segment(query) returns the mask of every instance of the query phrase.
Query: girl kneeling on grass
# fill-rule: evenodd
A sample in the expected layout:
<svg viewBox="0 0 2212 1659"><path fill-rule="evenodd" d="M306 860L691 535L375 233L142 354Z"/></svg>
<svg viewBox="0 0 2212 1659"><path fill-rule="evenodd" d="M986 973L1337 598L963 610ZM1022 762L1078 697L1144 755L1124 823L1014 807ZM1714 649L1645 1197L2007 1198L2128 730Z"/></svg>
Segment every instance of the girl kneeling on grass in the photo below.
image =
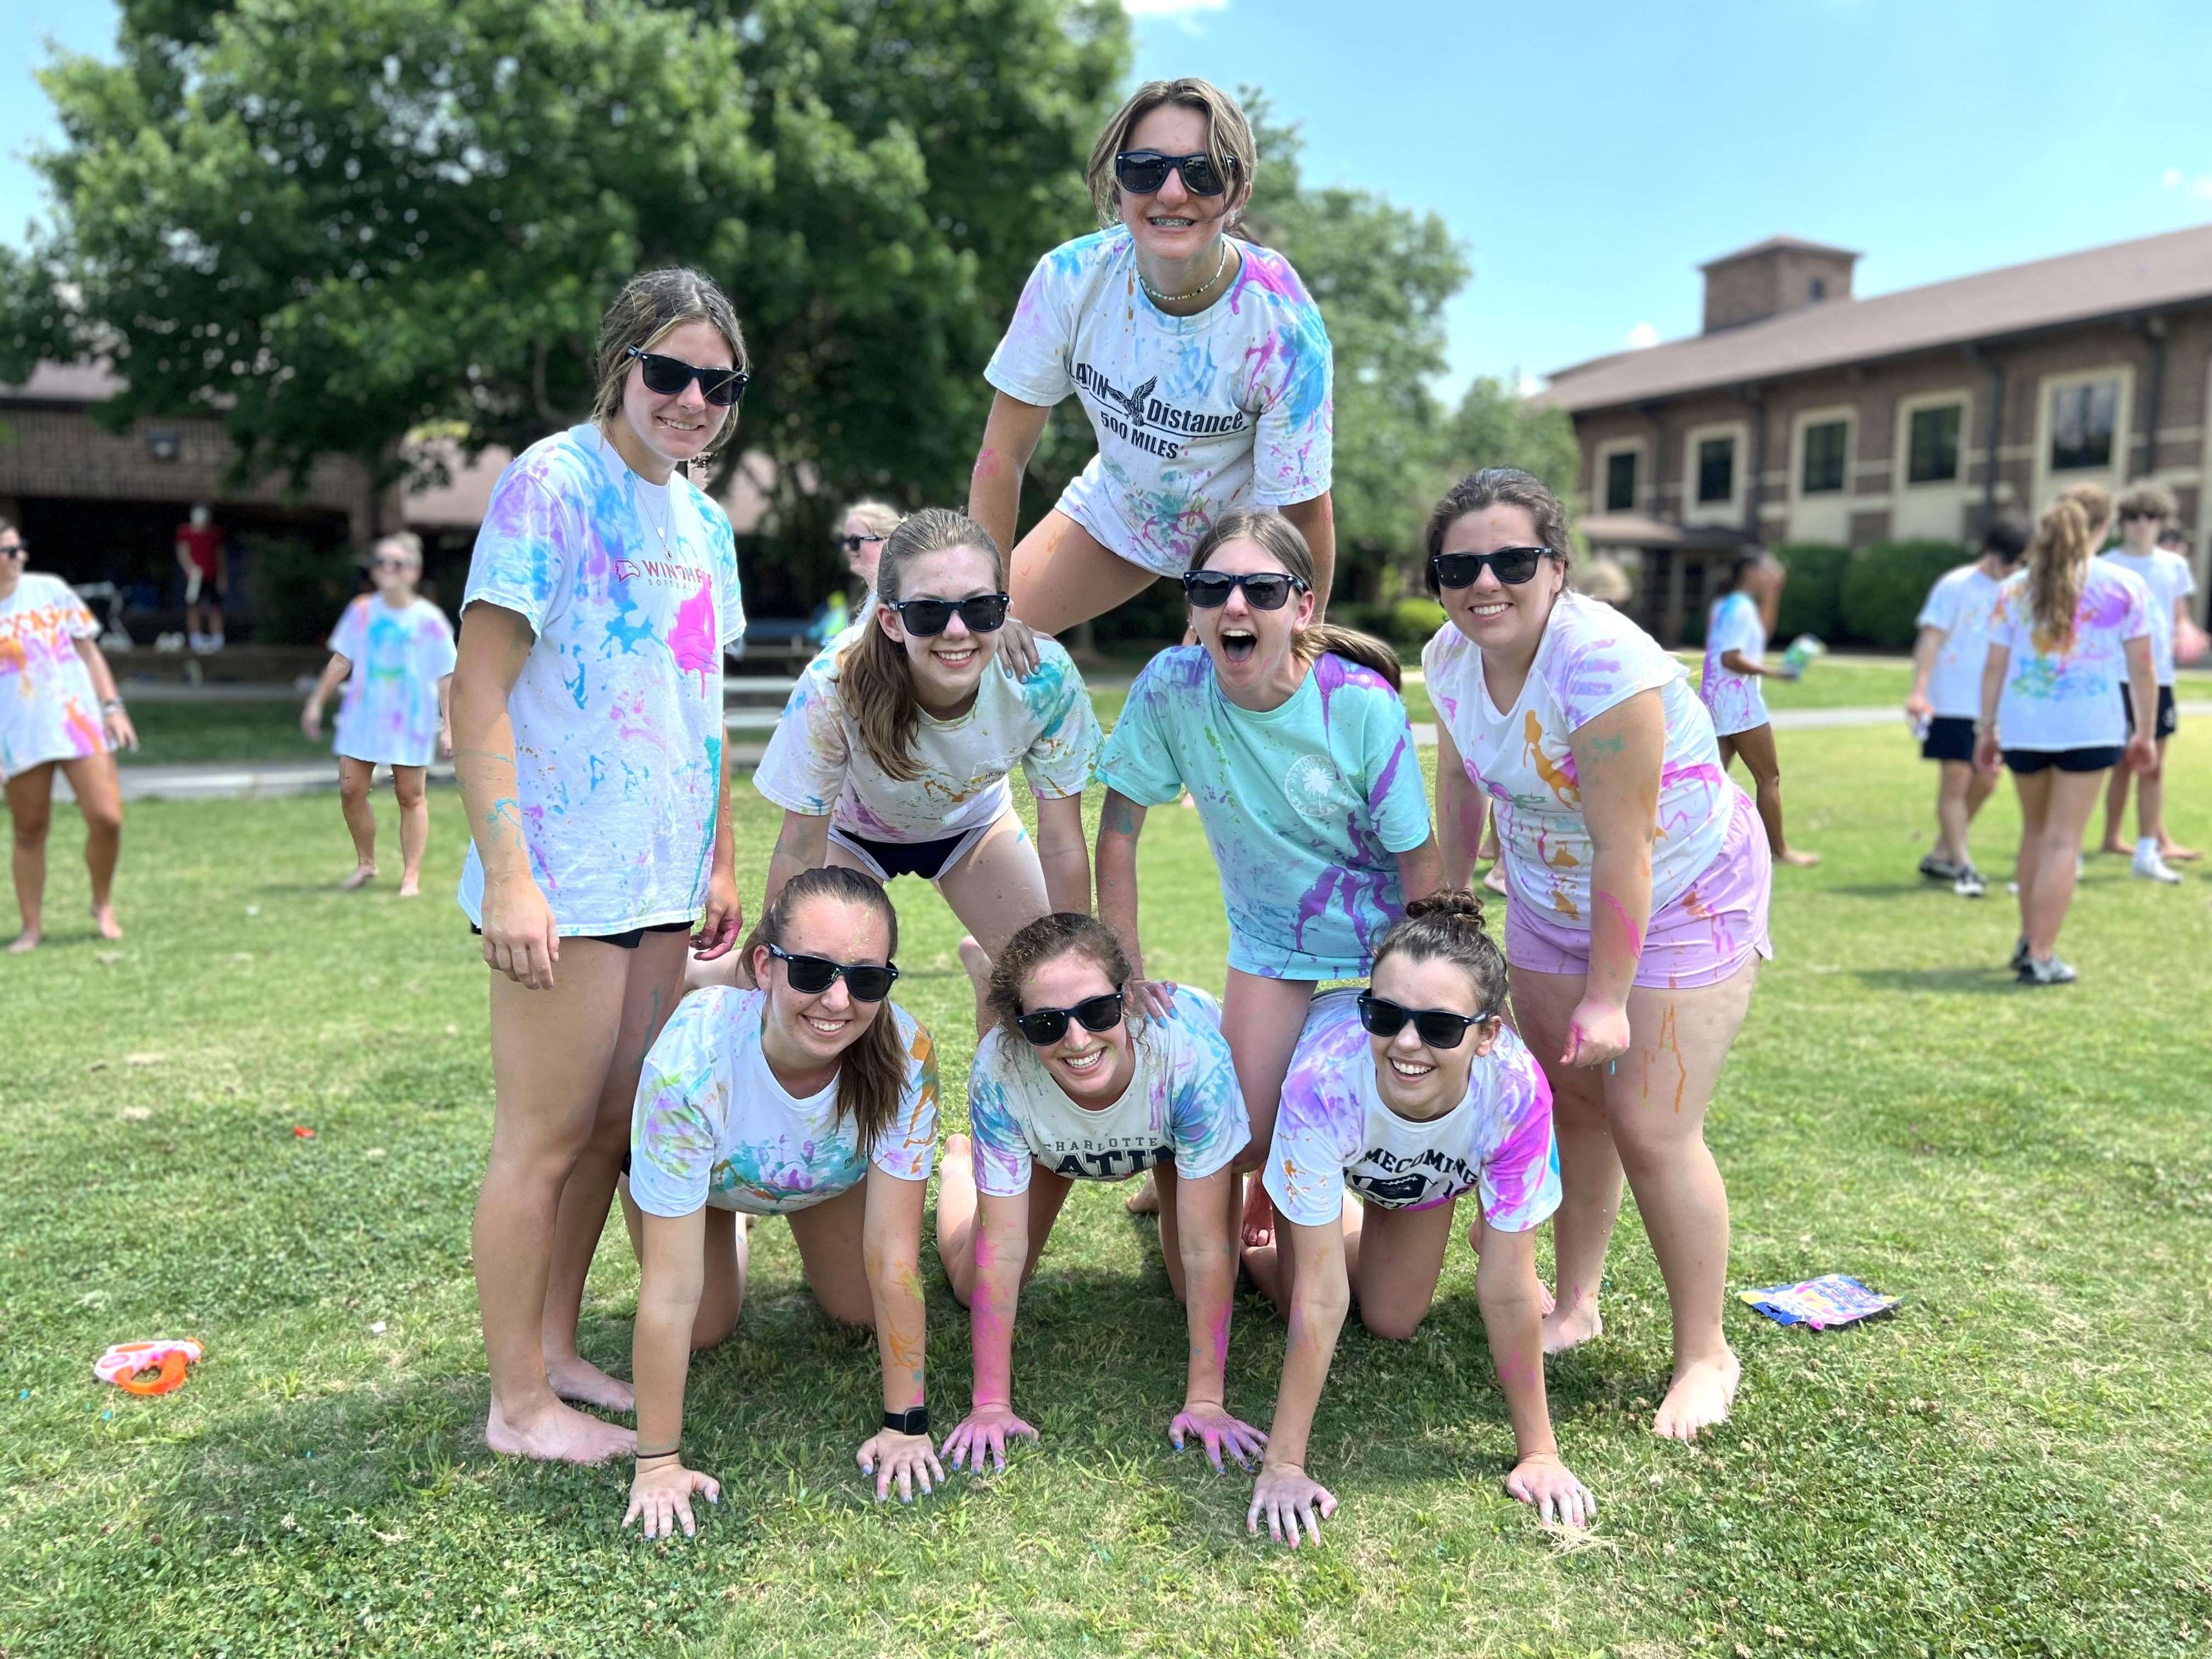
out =
<svg viewBox="0 0 2212 1659"><path fill-rule="evenodd" d="M844 647L817 657L795 684L754 779L756 788L786 811L766 883L765 904L799 871L827 865L864 871L883 883L911 873L935 884L970 933L961 953L980 990L991 957L1019 927L1054 909L1088 913L1092 892L1080 805L1101 738L1083 678L1060 645L1039 637L1036 667L1020 680L1000 670L1001 632L1007 620L1004 556L981 524L946 509L924 509L902 520L884 542L876 579L879 602ZM1032 844L1014 810L1007 776L1018 763L1037 802L1038 840Z"/></svg>
<svg viewBox="0 0 2212 1659"><path fill-rule="evenodd" d="M1252 1138L1235 1167L1255 1170L1265 1155L1285 1072L1318 982L1365 975L1374 939L1402 914L1406 897L1435 890L1440 869L1394 652L1380 640L1316 621L1315 566L1303 536L1285 517L1269 510L1226 514L1200 542L1184 580L1198 642L1160 652L1138 678L1097 767L1106 793L1097 844L1099 914L1120 938L1132 967L1131 995L1141 1011L1165 1015L1172 988L1144 979L1138 922L1136 849L1147 808L1174 801L1189 787L1218 867L1231 936L1221 1024L1244 1096ZM1255 1183L1243 1219L1244 1244L1268 1243L1273 1225L1265 1192Z"/></svg>
<svg viewBox="0 0 2212 1659"><path fill-rule="evenodd" d="M1188 1308L1190 1346L1186 1401L1168 1431L1177 1449L1195 1433L1218 1470L1225 1453L1243 1462L1258 1452L1267 1437L1224 1411L1224 1367L1237 1267L1231 1162L1250 1138L1243 1103L1214 1000L1188 987L1161 988L1153 1014L1127 1006L1132 969L1111 931L1087 915L1059 913L1039 919L1018 932L994 963L987 1002L994 1024L977 1048L969 1085L973 1143L957 1134L949 1140L938 1207L939 1249L957 1297L971 1309L975 1371L972 1409L942 1449L954 1468L990 1453L1003 1468L1007 1437L1037 1432L1012 1412L1010 1355L1019 1291L1034 1269L1073 1181L1119 1181L1150 1169L1159 1179L1162 1245L1172 1287Z"/></svg>
<svg viewBox="0 0 2212 1659"><path fill-rule="evenodd" d="M1502 1019L1508 983L1504 959L1483 928L1481 901L1462 890L1416 900L1377 944L1369 990L1331 990L1316 1001L1291 1064L1263 1179L1291 1238L1245 1254L1255 1285L1288 1312L1291 1331L1265 1463L1256 1481L1247 1526L1297 1547L1302 1522L1310 1541L1337 1501L1304 1469L1308 1436L1349 1300L1356 1293L1365 1328L1380 1337L1410 1338L1431 1306L1461 1195L1480 1189L1478 1302L1519 1451L1505 1488L1550 1521L1581 1526L1596 1512L1589 1492L1560 1461L1547 1413L1541 1358L1543 1297L1534 1264L1535 1229L1559 1206L1560 1188L1548 1086L1534 1058Z"/></svg>
<svg viewBox="0 0 2212 1659"><path fill-rule="evenodd" d="M693 1531L692 1494L718 1500L718 1482L684 1466L680 1447L689 1352L725 1340L736 1328L745 1290L750 1249L738 1214L787 1216L813 1297L833 1322L873 1327L878 1338L884 1406L882 1428L860 1444L856 1459L884 1498L895 1481L903 1501L941 1481L924 1407L925 1306L917 1267L925 1191L933 1158L939 1079L931 1036L911 1016L887 1001L896 975L896 915L880 885L858 872L822 868L796 875L764 913L750 950L757 989L707 987L683 1000L644 1061L633 1118L624 1208L642 1274L633 1346L639 1443L625 1523L638 1517L647 1538Z"/></svg>

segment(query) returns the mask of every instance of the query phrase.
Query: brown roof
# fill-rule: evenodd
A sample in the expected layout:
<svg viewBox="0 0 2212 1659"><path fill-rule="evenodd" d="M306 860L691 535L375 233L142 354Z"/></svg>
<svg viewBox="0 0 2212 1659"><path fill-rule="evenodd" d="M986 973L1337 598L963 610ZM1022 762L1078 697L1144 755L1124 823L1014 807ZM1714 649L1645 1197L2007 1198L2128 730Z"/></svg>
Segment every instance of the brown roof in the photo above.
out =
<svg viewBox="0 0 2212 1659"><path fill-rule="evenodd" d="M2049 326L2212 299L2212 224L2039 260L1874 297L1816 303L1753 323L1640 350L1612 354L1558 371L1536 400L1575 412L1753 381L1971 341L1990 340Z"/></svg>
<svg viewBox="0 0 2212 1659"><path fill-rule="evenodd" d="M1697 267L1701 270L1709 270L1719 265L1774 251L1790 251L1855 259L1861 256L1858 251L1819 243L1785 234L1778 234L1705 263Z"/></svg>

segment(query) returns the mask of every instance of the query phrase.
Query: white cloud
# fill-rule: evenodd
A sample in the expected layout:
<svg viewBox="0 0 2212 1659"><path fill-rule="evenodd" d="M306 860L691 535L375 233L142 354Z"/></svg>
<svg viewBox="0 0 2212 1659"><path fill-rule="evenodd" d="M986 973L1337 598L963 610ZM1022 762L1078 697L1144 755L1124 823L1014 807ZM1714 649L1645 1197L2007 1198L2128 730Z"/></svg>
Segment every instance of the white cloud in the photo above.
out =
<svg viewBox="0 0 2212 1659"><path fill-rule="evenodd" d="M2212 174L2201 174L2192 178L2186 175L2181 168L2169 167L2161 173L2162 186L2169 191L2185 188L2190 194L2202 199L2212 200Z"/></svg>
<svg viewBox="0 0 2212 1659"><path fill-rule="evenodd" d="M2168 167L2163 173L2161 181L2164 188L2170 191L2179 187L2184 178L2182 171L2176 167Z"/></svg>
<svg viewBox="0 0 2212 1659"><path fill-rule="evenodd" d="M1545 382L1539 377L1520 370L1516 375L1515 388L1516 394L1523 398L1532 397L1544 389Z"/></svg>
<svg viewBox="0 0 2212 1659"><path fill-rule="evenodd" d="M1659 334L1656 326L1649 321L1640 321L1631 329L1626 337L1626 344L1630 349L1644 349L1656 345L1659 341Z"/></svg>
<svg viewBox="0 0 2212 1659"><path fill-rule="evenodd" d="M1182 17L1193 13L1218 11L1227 9L1231 0L1122 0L1124 10L1133 16Z"/></svg>

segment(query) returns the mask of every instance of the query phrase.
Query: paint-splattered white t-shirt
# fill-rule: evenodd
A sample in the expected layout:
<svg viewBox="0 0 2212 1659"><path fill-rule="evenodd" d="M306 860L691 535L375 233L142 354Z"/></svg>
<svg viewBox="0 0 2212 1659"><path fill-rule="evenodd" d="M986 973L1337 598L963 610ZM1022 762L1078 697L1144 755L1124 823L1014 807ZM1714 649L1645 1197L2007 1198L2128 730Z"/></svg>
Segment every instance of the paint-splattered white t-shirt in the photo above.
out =
<svg viewBox="0 0 2212 1659"><path fill-rule="evenodd" d="M1426 1121L1402 1118L1381 1101L1370 1041L1357 1017L1357 991L1344 988L1316 997L1294 1052L1262 1180L1279 1212L1297 1225L1319 1226L1338 1220L1347 1186L1365 1203L1392 1209L1419 1209L1449 1201L1480 1188L1484 1218L1501 1231L1524 1232L1540 1224L1555 1212L1562 1196L1550 1088L1535 1060L1510 1027L1502 1030L1489 1054L1474 1061L1465 1096L1448 1113Z"/></svg>
<svg viewBox="0 0 2212 1659"><path fill-rule="evenodd" d="M1534 906L1557 925L1586 930L1589 924L1592 849L1569 740L1571 733L1632 696L1653 689L1661 694L1666 733L1659 791L1650 908L1655 915L1680 895L1722 851L1737 793L1721 769L1712 720L1688 684L1685 668L1625 615L1607 605L1565 590L1557 598L1523 688L1510 711L1498 711L1489 696L1479 647L1448 623L1429 642L1423 657L1430 695L1472 781L1492 797L1510 899Z"/></svg>
<svg viewBox="0 0 2212 1659"><path fill-rule="evenodd" d="M349 602L329 641L329 648L352 664L335 724L333 749L340 756L389 765L427 766L434 757L440 725L438 683L453 672L457 653L451 628L438 605L421 597L397 610L375 593Z"/></svg>
<svg viewBox="0 0 2212 1659"><path fill-rule="evenodd" d="M884 1005L877 1018L893 1019L908 1065L897 1112L864 1157L853 1118L837 1116L837 1079L805 1100L793 1097L780 1085L762 1051L767 992L722 986L701 988L684 997L645 1058L633 1115L629 1180L633 1197L645 1212L666 1218L685 1216L704 1206L757 1214L790 1213L836 1197L863 1180L869 1162L900 1180L926 1182L933 1166L939 1071L927 1030L896 1005Z"/></svg>
<svg viewBox="0 0 2212 1659"><path fill-rule="evenodd" d="M0 601L0 779L14 775L37 765L102 754L109 748L89 672L76 647L76 640L97 638L100 625L84 603L65 582L52 574L25 573L10 595Z"/></svg>
<svg viewBox="0 0 2212 1659"><path fill-rule="evenodd" d="M601 934L696 919L703 910L715 830L723 752L722 652L742 636L744 623L732 529L721 509L680 475L657 487L632 471L595 425L584 424L539 441L513 460L496 483L477 541L463 607L482 600L521 614L538 636L507 702L514 733L519 811L532 871L563 935ZM471 922L480 925L483 871L473 842L465 859L459 899Z"/></svg>
<svg viewBox="0 0 2212 1659"><path fill-rule="evenodd" d="M2155 678L2159 685L2171 688L2177 682L2174 648L2176 602L2196 592L2194 575L2189 561L2169 549L2158 548L2143 556L2117 550L2102 556L2116 566L2136 575L2143 583L2150 597L2149 617Z"/></svg>
<svg viewBox="0 0 2212 1659"><path fill-rule="evenodd" d="M2126 717L2119 696L2128 684L2125 642L2151 635L2151 594L2139 578L2106 557L2088 560L2075 613L2072 639L2063 645L2037 641L2027 574L2024 570L2004 581L1992 611L1989 643L2009 649L1998 713L1999 739L2005 749L2044 751L2118 746L2127 742Z"/></svg>
<svg viewBox="0 0 2212 1659"><path fill-rule="evenodd" d="M1730 735L1771 723L1759 677L1730 672L1723 663L1724 653L1735 650L1753 662L1761 659L1766 646L1766 630L1758 605L1746 593L1733 591L1716 600L1711 611L1698 694L1708 710L1717 735Z"/></svg>
<svg viewBox="0 0 2212 1659"><path fill-rule="evenodd" d="M986 667L973 704L966 714L942 721L919 709L912 750L922 775L911 781L891 778L877 763L842 695L841 647L817 654L795 684L754 778L755 788L775 805L810 816L831 815L835 827L863 839L897 842L928 841L963 835L1012 809L1007 775L1018 763L1038 799L1079 796L1087 785L1102 738L1087 690L1063 647L1041 635L1038 666L1027 679L1017 681L996 662Z"/></svg>
<svg viewBox="0 0 2212 1659"><path fill-rule="evenodd" d="M1237 241L1243 267L1223 298L1192 317L1171 316L1153 305L1139 280L1133 240L1124 227L1082 236L1045 254L1025 286L1007 331L985 372L993 387L1025 403L1048 407L1078 394L1097 434L1098 454L1064 492L1058 506L1118 556L1163 574L1179 575L1213 520L1238 507L1281 507L1316 498L1331 488L1333 447L1332 353L1322 316L1287 260L1272 250Z"/></svg>
<svg viewBox="0 0 2212 1659"><path fill-rule="evenodd" d="M1987 658L1988 629L2000 584L1973 563L1954 568L1934 583L1916 620L1916 627L1942 629L1945 635L1930 673L1928 695L1933 714L1942 718L1979 720L1981 684Z"/></svg>
<svg viewBox="0 0 2212 1659"><path fill-rule="evenodd" d="M1179 1177L1200 1180L1225 1167L1250 1139L1248 1116L1214 999L1200 990L1178 985L1170 1018L1132 1022L1135 1065L1128 1087L1114 1103L1093 1111L1067 1098L1026 1038L995 1025L978 1046L969 1081L974 1172L979 1190L997 1196L1027 1192L1033 1163L1074 1180L1116 1181L1172 1159Z"/></svg>

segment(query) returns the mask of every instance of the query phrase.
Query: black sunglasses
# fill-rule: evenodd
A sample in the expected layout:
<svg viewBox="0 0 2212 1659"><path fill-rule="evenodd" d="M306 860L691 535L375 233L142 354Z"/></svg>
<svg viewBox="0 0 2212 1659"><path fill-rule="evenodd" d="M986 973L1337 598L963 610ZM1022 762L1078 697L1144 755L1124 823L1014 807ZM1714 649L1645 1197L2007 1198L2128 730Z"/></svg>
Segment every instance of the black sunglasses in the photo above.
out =
<svg viewBox="0 0 2212 1659"><path fill-rule="evenodd" d="M1232 590L1242 588L1248 604L1255 610L1272 611L1283 608L1294 590L1304 590L1307 585L1295 577L1284 573L1251 573L1237 574L1210 571L1187 572L1182 579L1188 602L1196 608L1212 609L1225 605Z"/></svg>
<svg viewBox="0 0 2212 1659"><path fill-rule="evenodd" d="M884 1001L900 973L895 965L843 964L818 956L790 954L772 944L766 946L772 957L786 963L787 981L793 990L808 995L824 994L840 975L843 976L851 995L855 1000L873 1003Z"/></svg>
<svg viewBox="0 0 2212 1659"><path fill-rule="evenodd" d="M1000 592L973 596L958 601L929 598L890 602L886 607L897 614L906 632L915 636L930 637L943 634L956 612L971 634L996 632L1004 626L1010 601L1009 594Z"/></svg>
<svg viewBox="0 0 2212 1659"><path fill-rule="evenodd" d="M661 396L679 394L696 378L705 400L719 408L737 404L750 380L747 373L732 368L698 367L680 359L628 347L625 356L641 363L642 380L648 390Z"/></svg>
<svg viewBox="0 0 2212 1659"><path fill-rule="evenodd" d="M883 535L852 535L848 534L835 538L836 544L839 546L848 555L857 552L861 546L874 543L879 543L886 539Z"/></svg>
<svg viewBox="0 0 2212 1659"><path fill-rule="evenodd" d="M1553 551L1548 547L1508 547L1488 553L1457 552L1436 555L1431 558L1431 567L1442 587L1461 589L1477 582L1483 567L1487 564L1499 582L1510 586L1522 585L1533 578L1543 558Z"/></svg>
<svg viewBox="0 0 2212 1659"><path fill-rule="evenodd" d="M1180 172L1185 190L1194 196L1212 197L1224 194L1228 184L1210 155L1203 152L1173 156L1152 150L1120 151L1115 157L1115 179L1121 188L1133 194L1146 195L1158 191L1170 170ZM1232 155L1223 158L1228 170L1233 173L1240 165Z"/></svg>
<svg viewBox="0 0 2212 1659"><path fill-rule="evenodd" d="M1035 1047L1048 1048L1060 1042L1066 1034L1071 1015L1093 1034L1109 1031L1121 1022L1124 1016L1124 990L1120 989L1083 1000L1071 1008L1036 1010L1020 1014L1016 1022L1025 1038Z"/></svg>
<svg viewBox="0 0 2212 1659"><path fill-rule="evenodd" d="M1496 1018L1495 1012L1469 1018L1443 1010L1409 1010L1392 1001L1374 997L1371 993L1361 992L1356 1001L1362 1025L1371 1035L1386 1039L1395 1037L1410 1019L1423 1043L1436 1049L1456 1048L1462 1043L1469 1027Z"/></svg>
<svg viewBox="0 0 2212 1659"><path fill-rule="evenodd" d="M27 544L20 541L12 544L0 545L0 556L19 556L27 554Z"/></svg>

